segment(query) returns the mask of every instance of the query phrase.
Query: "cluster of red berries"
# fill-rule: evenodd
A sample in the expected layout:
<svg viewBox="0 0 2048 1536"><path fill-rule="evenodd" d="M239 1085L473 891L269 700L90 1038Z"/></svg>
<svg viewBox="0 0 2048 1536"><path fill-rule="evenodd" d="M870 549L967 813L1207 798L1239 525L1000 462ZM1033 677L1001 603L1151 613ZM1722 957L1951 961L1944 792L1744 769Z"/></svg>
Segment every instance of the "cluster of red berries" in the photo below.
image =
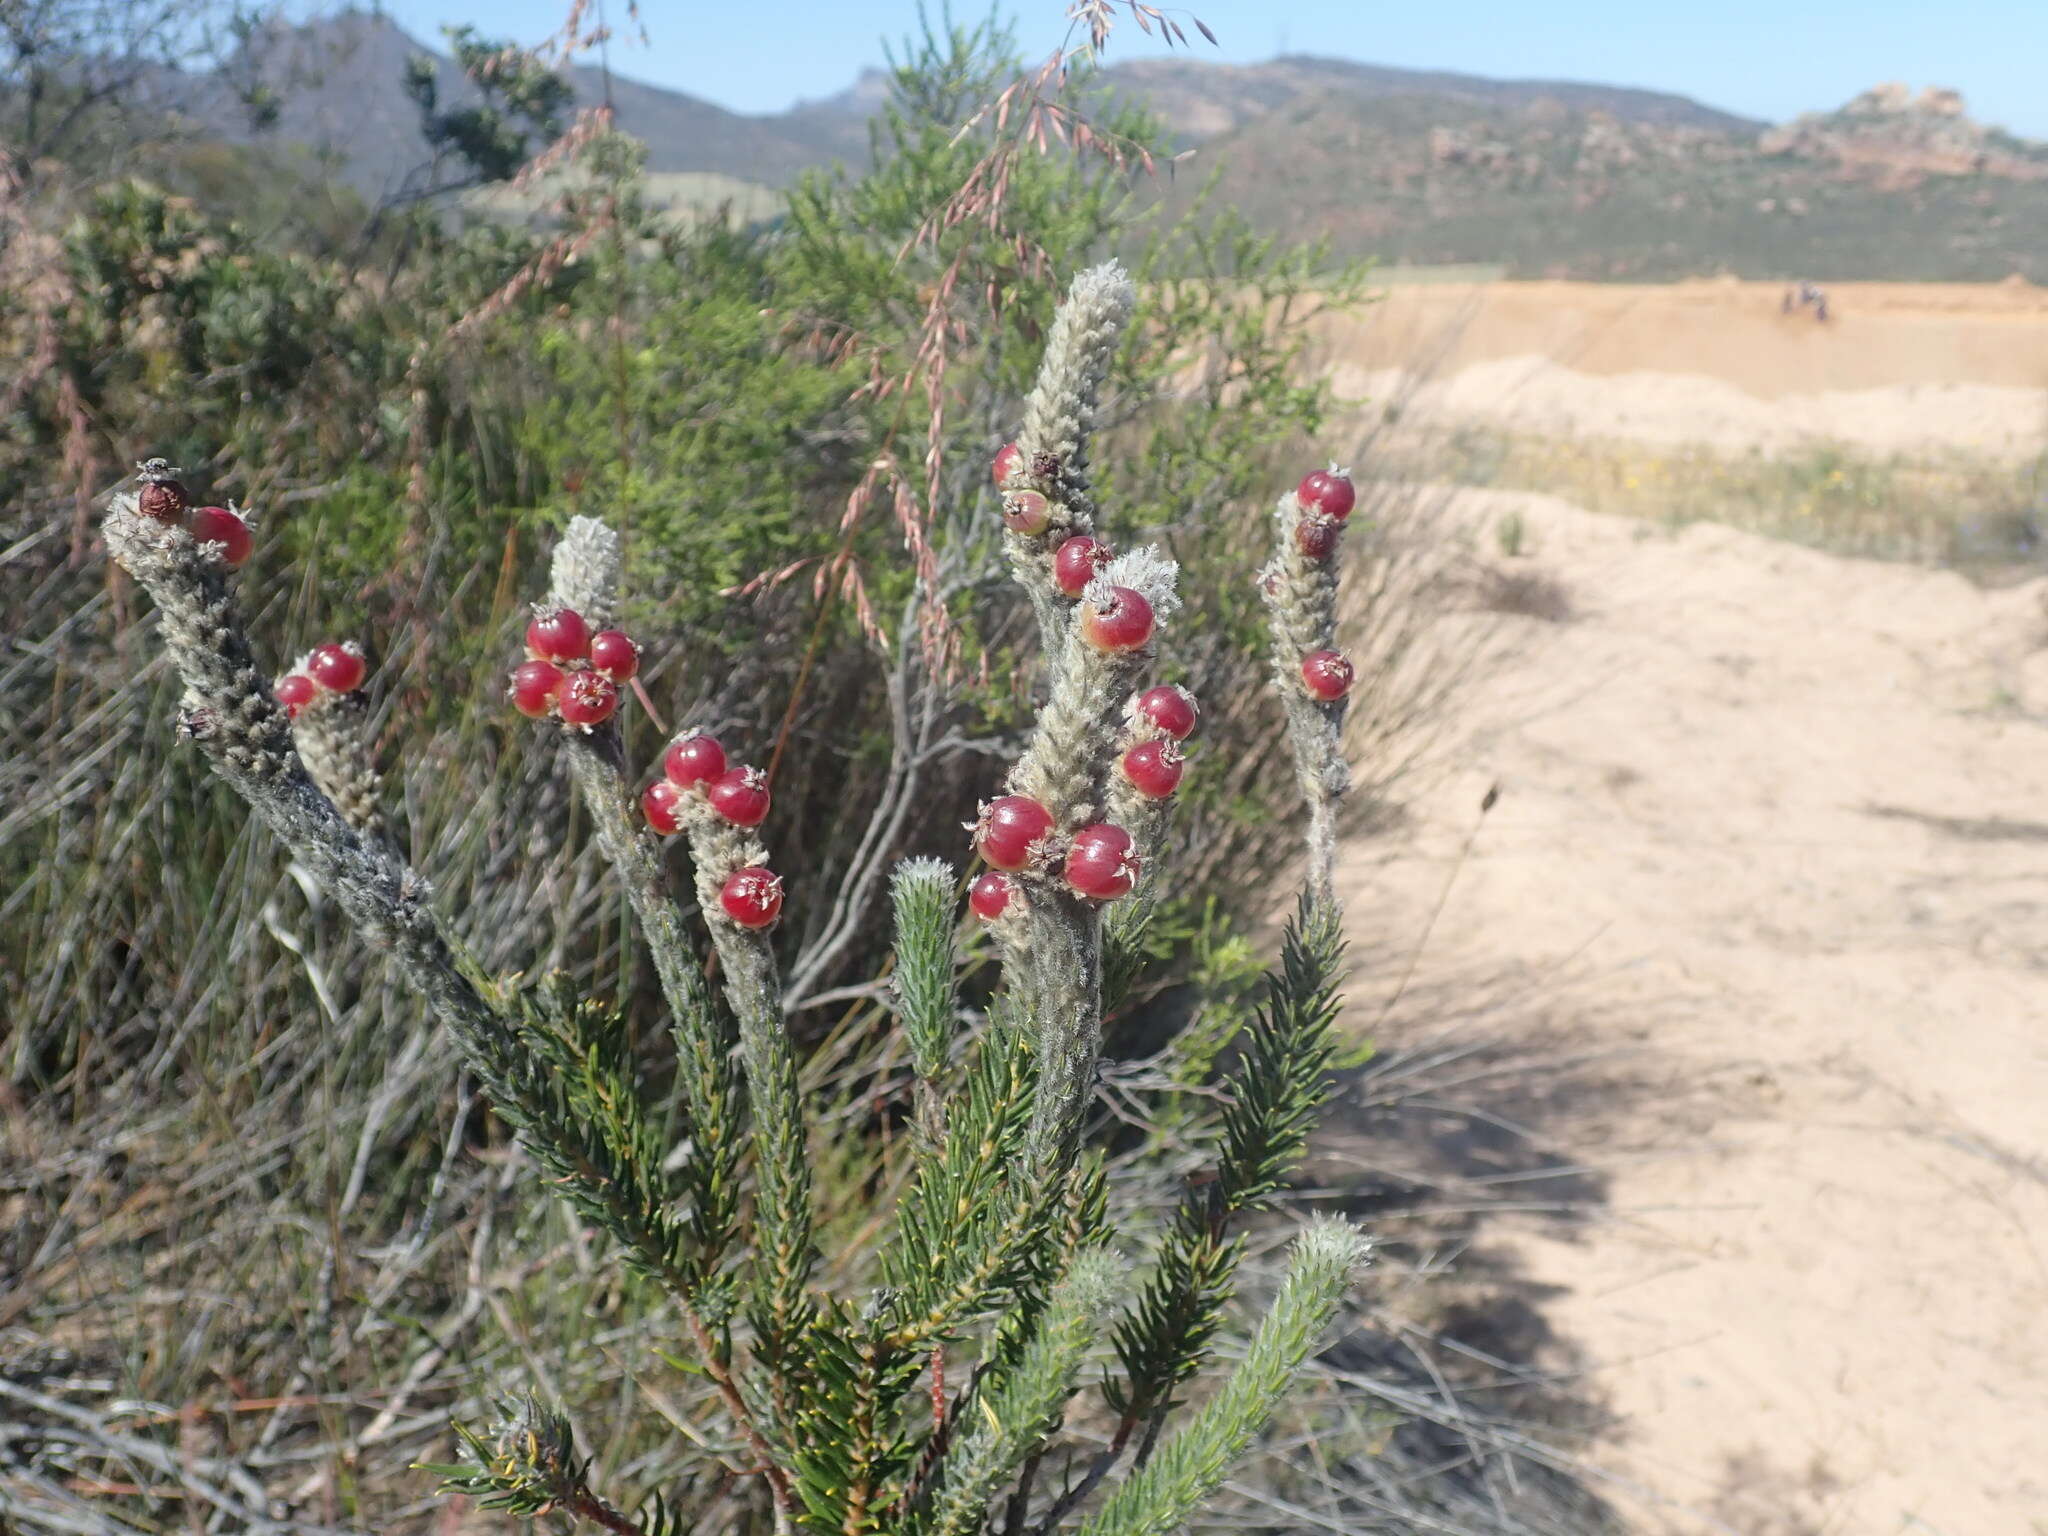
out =
<svg viewBox="0 0 2048 1536"><path fill-rule="evenodd" d="M1333 464L1328 471L1315 471L1303 478L1294 493L1303 512L1294 529L1296 542L1303 555L1312 560L1325 561L1334 554L1343 525L1355 505L1355 489L1348 472Z"/></svg>
<svg viewBox="0 0 2048 1536"><path fill-rule="evenodd" d="M346 695L358 689L366 678L367 666L364 650L357 641L325 643L314 648L297 667L275 684L274 696L289 718L296 718L301 711L324 695Z"/></svg>
<svg viewBox="0 0 2048 1536"><path fill-rule="evenodd" d="M1081 625L1083 640L1098 650L1117 655L1142 649L1151 640L1156 619L1149 601L1132 587L1112 586L1101 603L1090 603L1084 609ZM1010 489L1010 482L1027 470L1021 450L1015 442L1005 444L993 460L992 479L1003 495L1003 521L1014 532L1033 536L1046 534L1052 523L1052 507L1047 497L1034 488ZM1110 546L1086 534L1071 534L1052 550L1052 575L1056 587L1069 598L1082 599L1091 583L1114 556ZM1030 465L1031 473L1049 475L1058 468L1056 462Z"/></svg>
<svg viewBox="0 0 2048 1536"><path fill-rule="evenodd" d="M253 553L253 534L245 518L231 507L210 506L190 509L187 489L175 478L176 472L162 459L150 459L139 466L141 486L136 503L141 514L167 525L184 527L199 545L220 545L224 563L231 569L242 566Z"/></svg>
<svg viewBox="0 0 2048 1536"><path fill-rule="evenodd" d="M621 630L607 629L592 633L586 620L572 608L539 608L527 629L525 642L528 659L511 673L510 696L516 710L530 718L559 717L565 724L589 731L611 718L619 705L619 686L633 679L639 667L640 646Z"/></svg>
<svg viewBox="0 0 2048 1536"><path fill-rule="evenodd" d="M1013 874L1033 868L1049 871L1056 864L1070 891L1088 900L1110 901L1128 894L1134 887L1141 867L1130 832L1109 822L1082 826L1067 839L1063 858L1059 855L1051 812L1035 798L1007 794L983 805L973 829L975 848L992 868L970 886L969 903L975 914L991 922L1007 913L1020 888ZM1155 800L1169 797L1177 790L1186 762L1178 746L1193 730L1199 713L1193 696L1177 686L1159 686L1141 693L1131 702L1130 715L1134 734L1145 733L1119 756L1118 770L1139 793Z"/></svg>
<svg viewBox="0 0 2048 1536"><path fill-rule="evenodd" d="M724 747L711 735L696 732L673 741L663 756L663 777L643 791L642 810L648 824L658 835L671 836L682 828L688 796L698 796L729 824L746 829L759 826L769 813L771 798L766 775L757 767L729 766ZM745 866L728 875L721 890L721 904L728 917L743 928L758 929L771 925L780 914L783 898L781 879L763 866Z"/></svg>

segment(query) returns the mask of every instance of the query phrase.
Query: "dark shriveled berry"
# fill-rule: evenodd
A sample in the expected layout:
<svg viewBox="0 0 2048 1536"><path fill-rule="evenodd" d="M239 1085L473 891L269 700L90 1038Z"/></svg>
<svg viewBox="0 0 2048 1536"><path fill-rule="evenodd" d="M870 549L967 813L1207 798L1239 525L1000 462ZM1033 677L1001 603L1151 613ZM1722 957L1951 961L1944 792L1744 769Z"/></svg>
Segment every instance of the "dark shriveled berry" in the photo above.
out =
<svg viewBox="0 0 2048 1536"><path fill-rule="evenodd" d="M162 458L152 458L138 464L140 487L137 504L141 514L163 523L176 524L181 522L189 504L189 495L184 485L175 478L179 471Z"/></svg>
<svg viewBox="0 0 2048 1536"><path fill-rule="evenodd" d="M1342 524L1335 519L1319 514L1311 514L1303 517L1296 525L1295 536L1297 546L1305 557L1318 562L1328 560L1334 553L1338 545Z"/></svg>

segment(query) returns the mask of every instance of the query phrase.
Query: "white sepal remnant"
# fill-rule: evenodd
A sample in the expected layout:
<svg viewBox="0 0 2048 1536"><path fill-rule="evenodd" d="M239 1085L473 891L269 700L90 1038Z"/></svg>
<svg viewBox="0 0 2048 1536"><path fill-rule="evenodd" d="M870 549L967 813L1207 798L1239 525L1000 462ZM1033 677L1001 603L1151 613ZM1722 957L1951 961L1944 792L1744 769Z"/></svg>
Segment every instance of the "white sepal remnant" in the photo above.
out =
<svg viewBox="0 0 2048 1536"><path fill-rule="evenodd" d="M1177 562L1161 553L1156 546L1145 546L1115 557L1096 573L1083 593L1083 600L1099 608L1105 605L1111 588L1122 587L1137 591L1150 605L1156 623L1167 623L1180 608Z"/></svg>

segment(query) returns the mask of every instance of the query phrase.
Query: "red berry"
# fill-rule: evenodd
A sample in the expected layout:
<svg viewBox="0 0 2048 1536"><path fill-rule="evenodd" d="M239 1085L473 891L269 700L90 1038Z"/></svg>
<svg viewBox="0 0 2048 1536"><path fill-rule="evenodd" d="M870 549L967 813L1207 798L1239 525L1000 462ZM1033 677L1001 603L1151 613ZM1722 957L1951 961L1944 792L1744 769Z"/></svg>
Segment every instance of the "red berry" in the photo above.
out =
<svg viewBox="0 0 2048 1536"><path fill-rule="evenodd" d="M1100 605L1091 604L1083 608L1080 633L1083 639L1098 650L1111 653L1127 653L1141 648L1150 641L1154 628L1154 615L1150 603L1133 588L1112 587L1106 600Z"/></svg>
<svg viewBox="0 0 2048 1536"><path fill-rule="evenodd" d="M306 671L320 686L337 693L350 693L360 686L366 676L366 663L361 645L351 641L340 643L329 642L314 648L306 663Z"/></svg>
<svg viewBox="0 0 2048 1536"><path fill-rule="evenodd" d="M1031 535L1043 532L1050 522L1050 504L1045 496L1036 491L1025 490L1009 493L1003 499L1002 517L1006 526L1021 534Z"/></svg>
<svg viewBox="0 0 2048 1536"><path fill-rule="evenodd" d="M616 711L619 699L618 688L609 679L590 671L578 671L570 674L561 692L558 708L561 719L567 724L589 730L611 718Z"/></svg>
<svg viewBox="0 0 2048 1536"><path fill-rule="evenodd" d="M1012 442L1004 445L994 458L992 469L992 477L995 484L1000 490L1021 466L1023 456L1017 444Z"/></svg>
<svg viewBox="0 0 2048 1536"><path fill-rule="evenodd" d="M591 638L588 652L592 669L617 683L623 683L631 679L638 670L640 646L620 630L603 630Z"/></svg>
<svg viewBox="0 0 2048 1536"><path fill-rule="evenodd" d="M247 561L253 551L253 536L246 522L232 510L221 507L202 507L192 512L187 526L195 541L202 545L218 544L226 548L222 559L229 568L238 568Z"/></svg>
<svg viewBox="0 0 2048 1536"><path fill-rule="evenodd" d="M1196 699L1185 689L1176 685L1162 685L1149 689L1136 697L1133 712L1176 741L1183 740L1194 730L1199 711Z"/></svg>
<svg viewBox="0 0 2048 1536"><path fill-rule="evenodd" d="M747 866L734 871L724 882L720 895L721 905L729 918L744 929L759 929L767 927L777 919L783 904L782 879L763 866Z"/></svg>
<svg viewBox="0 0 2048 1536"><path fill-rule="evenodd" d="M314 681L302 673L294 672L286 676L275 685L274 695L277 702L284 708L288 718L293 718L316 697L320 690Z"/></svg>
<svg viewBox="0 0 2048 1536"><path fill-rule="evenodd" d="M538 611L526 630L526 648L531 656L558 662L583 660L590 654L590 638L586 622L574 609L554 608Z"/></svg>
<svg viewBox="0 0 2048 1536"><path fill-rule="evenodd" d="M758 768L743 766L727 770L709 783L706 790L709 803L724 818L735 825L748 828L760 825L769 813L771 796L766 775Z"/></svg>
<svg viewBox="0 0 2048 1536"><path fill-rule="evenodd" d="M983 920L992 921L1002 916L1008 908L1017 889L1015 882L1004 874L989 870L971 884L969 892L970 907Z"/></svg>
<svg viewBox="0 0 2048 1536"><path fill-rule="evenodd" d="M1306 689L1313 698L1325 702L1332 702L1345 696L1353 684L1355 673L1352 663L1339 652L1332 650L1319 650L1306 655L1301 664L1301 674Z"/></svg>
<svg viewBox="0 0 2048 1536"><path fill-rule="evenodd" d="M514 669L511 675L510 697L516 709L528 718L543 718L553 713L566 679L563 670L550 661L535 659L523 663Z"/></svg>
<svg viewBox="0 0 2048 1536"><path fill-rule="evenodd" d="M1076 894L1095 900L1109 900L1128 894L1135 884L1139 867L1130 834L1121 827L1104 823L1085 827L1075 834L1065 864L1065 878Z"/></svg>
<svg viewBox="0 0 2048 1536"><path fill-rule="evenodd" d="M1298 547L1304 556L1315 561L1327 560L1335 551L1342 525L1338 520L1324 515L1312 513L1303 517L1296 525L1295 536Z"/></svg>
<svg viewBox="0 0 2048 1536"><path fill-rule="evenodd" d="M976 847L987 863L999 870L1020 870L1029 863L1033 847L1053 829L1053 817L1040 802L1026 796L1008 795L982 804L974 831Z"/></svg>
<svg viewBox="0 0 2048 1536"><path fill-rule="evenodd" d="M1079 597L1095 574L1111 560L1111 552L1107 546L1087 535L1076 535L1064 541L1054 554L1054 579L1060 590L1070 597Z"/></svg>
<svg viewBox="0 0 2048 1536"><path fill-rule="evenodd" d="M1355 503L1355 489L1348 473L1333 466L1330 470L1312 472L1301 481L1296 490L1297 499L1307 508L1339 521L1348 517Z"/></svg>
<svg viewBox="0 0 2048 1536"><path fill-rule="evenodd" d="M665 753L663 765L666 779L678 788L687 789L716 779L726 771L727 759L721 744L713 737L699 733L673 741Z"/></svg>
<svg viewBox="0 0 2048 1536"><path fill-rule="evenodd" d="M682 791L665 779L654 781L643 793L641 802L646 821L655 832L663 836L673 835L681 826L683 797Z"/></svg>
<svg viewBox="0 0 2048 1536"><path fill-rule="evenodd" d="M1135 744L1122 755L1119 764L1123 776L1140 794L1153 799L1169 798L1176 790L1184 773L1185 758L1172 740L1155 739Z"/></svg>

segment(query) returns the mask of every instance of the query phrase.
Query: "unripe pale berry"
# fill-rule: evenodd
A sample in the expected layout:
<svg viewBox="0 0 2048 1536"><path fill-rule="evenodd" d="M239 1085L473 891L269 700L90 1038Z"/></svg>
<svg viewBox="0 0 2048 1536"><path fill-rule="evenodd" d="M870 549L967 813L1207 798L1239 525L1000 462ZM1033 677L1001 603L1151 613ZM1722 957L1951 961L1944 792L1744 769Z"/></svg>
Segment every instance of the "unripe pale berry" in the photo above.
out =
<svg viewBox="0 0 2048 1536"><path fill-rule="evenodd" d="M1002 916L1009 907L1017 889L1015 882L1006 874L990 871L984 873L971 884L969 891L969 903L972 910L985 921L992 921Z"/></svg>
<svg viewBox="0 0 2048 1536"><path fill-rule="evenodd" d="M526 632L526 648L531 656L560 663L587 659L590 653L590 638L586 622L575 610L563 607L539 611L530 622Z"/></svg>
<svg viewBox="0 0 2048 1536"><path fill-rule="evenodd" d="M1306 655L1301 664L1301 675L1305 688L1312 697L1322 702L1332 702L1345 696L1352 686L1355 675L1352 663L1341 653L1333 650L1319 650Z"/></svg>
<svg viewBox="0 0 2048 1536"><path fill-rule="evenodd" d="M1136 590L1125 587L1111 587L1107 596L1100 604L1091 603L1083 607L1080 629L1082 640L1097 649L1109 653L1125 653L1142 648L1150 641L1154 628L1154 615L1150 603Z"/></svg>
<svg viewBox="0 0 2048 1536"><path fill-rule="evenodd" d="M648 785L641 798L642 809L647 823L657 833L663 836L672 835L680 829L682 817L683 792L665 778Z"/></svg>
<svg viewBox="0 0 2048 1536"><path fill-rule="evenodd" d="M763 866L748 866L734 871L724 882L720 895L721 906L730 919L743 928L760 929L769 926L777 919L783 904L782 880Z"/></svg>
<svg viewBox="0 0 2048 1536"><path fill-rule="evenodd" d="M603 630L592 636L589 646L589 657L592 669L617 683L628 682L638 671L640 646L620 630Z"/></svg>
<svg viewBox="0 0 2048 1536"><path fill-rule="evenodd" d="M1050 504L1045 496L1036 491L1025 490L1008 493L1003 499L1002 516L1006 526L1020 534L1033 535L1043 532L1050 523Z"/></svg>
<svg viewBox="0 0 2048 1536"><path fill-rule="evenodd" d="M1153 799L1166 799L1175 793L1183 775L1186 759L1173 740L1154 739L1133 745L1119 758L1119 768L1124 777L1140 794Z"/></svg>
<svg viewBox="0 0 2048 1536"><path fill-rule="evenodd" d="M1079 895L1093 900L1111 900L1128 894L1134 887L1140 867L1130 834L1114 824L1100 823L1082 829L1074 835L1065 864L1065 877L1069 886Z"/></svg>
<svg viewBox="0 0 2048 1536"><path fill-rule="evenodd" d="M609 679L590 671L578 671L570 674L561 692L558 707L559 716L565 723L587 731L611 718L616 711L619 699L618 688Z"/></svg>
<svg viewBox="0 0 2048 1536"><path fill-rule="evenodd" d="M667 780L678 788L687 789L716 779L726 771L727 759L721 744L709 735L698 733L673 741L664 755L663 768Z"/></svg>
<svg viewBox="0 0 2048 1536"><path fill-rule="evenodd" d="M307 661L305 670L317 684L333 692L347 694L360 686L366 676L366 662L361 646L353 641L339 643L329 642L314 648Z"/></svg>
<svg viewBox="0 0 2048 1536"><path fill-rule="evenodd" d="M1329 470L1312 472L1301 481L1296 490L1297 499L1307 508L1339 521L1348 517L1355 503L1355 489L1349 474L1333 466Z"/></svg>
<svg viewBox="0 0 2048 1536"><path fill-rule="evenodd" d="M1111 552L1106 545L1087 535L1075 535L1062 542L1055 552L1053 566L1055 584L1069 597L1079 597L1095 574L1112 559Z"/></svg>
<svg viewBox="0 0 2048 1536"><path fill-rule="evenodd" d="M1342 524L1335 519L1321 514L1309 514L1300 520L1295 527L1295 540L1302 554L1311 560L1320 561L1329 559L1336 549Z"/></svg>
<svg viewBox="0 0 2048 1536"><path fill-rule="evenodd" d="M510 685L510 697L516 709L529 718L545 718L555 711L566 677L563 670L550 661L534 659L523 663L512 671Z"/></svg>
<svg viewBox="0 0 2048 1536"><path fill-rule="evenodd" d="M248 560L253 551L253 536L246 522L231 509L220 507L201 507L192 512L187 526L195 541L201 545L214 544L224 546L223 561L230 569L238 568Z"/></svg>
<svg viewBox="0 0 2048 1536"><path fill-rule="evenodd" d="M1000 490L1022 466L1023 458L1021 451L1015 442L1005 444L995 456L992 467L992 476L994 483Z"/></svg>
<svg viewBox="0 0 2048 1536"><path fill-rule="evenodd" d="M1189 691L1176 685L1161 685L1147 690L1136 697L1133 712L1176 741L1184 740L1194 730L1199 712L1196 699Z"/></svg>
<svg viewBox="0 0 2048 1536"><path fill-rule="evenodd" d="M1027 796L1007 795L985 803L981 806L974 832L976 847L985 861L998 870L1022 870L1030 861L1032 847L1053 830L1053 819L1046 806Z"/></svg>
<svg viewBox="0 0 2048 1536"><path fill-rule="evenodd" d="M274 696L289 718L295 718L298 713L318 695L319 687L311 678L295 671L282 679L275 685Z"/></svg>
<svg viewBox="0 0 2048 1536"><path fill-rule="evenodd" d="M756 827L764 821L770 809L771 796L766 775L758 768L742 766L727 770L709 783L705 789L709 803L726 820L737 826L748 828Z"/></svg>

